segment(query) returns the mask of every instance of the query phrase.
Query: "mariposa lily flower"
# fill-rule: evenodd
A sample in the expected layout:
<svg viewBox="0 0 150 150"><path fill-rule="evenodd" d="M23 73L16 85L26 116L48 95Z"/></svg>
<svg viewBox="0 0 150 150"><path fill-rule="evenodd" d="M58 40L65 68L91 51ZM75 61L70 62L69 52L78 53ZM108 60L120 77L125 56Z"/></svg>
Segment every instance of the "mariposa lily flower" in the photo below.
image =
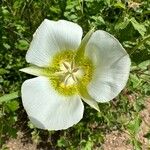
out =
<svg viewBox="0 0 150 150"><path fill-rule="evenodd" d="M99 108L97 102L108 102L117 96L125 86L128 79L130 67L130 60L129 56L117 39L105 31L97 30L95 33L93 29L87 33L83 39L82 38L83 31L79 25L65 20L56 21L52 21L45 19L38 28L33 36L33 39L26 55L26 61L31 64L31 66L20 70L24 72L38 77L24 81L21 89L23 105L32 123L38 128L52 130L59 130L68 128L79 122L83 116L84 108L83 101L99 111Z"/></svg>

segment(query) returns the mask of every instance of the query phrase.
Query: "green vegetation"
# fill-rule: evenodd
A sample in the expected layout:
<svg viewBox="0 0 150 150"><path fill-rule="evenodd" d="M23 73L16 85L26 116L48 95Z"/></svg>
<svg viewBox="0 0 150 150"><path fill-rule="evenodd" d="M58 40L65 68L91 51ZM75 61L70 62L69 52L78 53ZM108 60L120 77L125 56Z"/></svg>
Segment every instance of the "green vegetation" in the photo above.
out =
<svg viewBox="0 0 150 150"><path fill-rule="evenodd" d="M129 142L133 144L134 149L138 150L142 149L142 143L138 140L136 136L141 125L142 119L140 113L145 107L145 102L150 96L150 20L148 19L150 16L150 3L146 0L137 0L128 2L128 0L58 0L2 0L0 10L0 81L0 148L5 149L5 143L8 138L16 138L18 130L26 133L31 140L39 145L44 145L49 149L77 149L90 150L98 147L100 149L105 139L106 134L114 130L118 130L129 134L130 138ZM86 105L83 119L76 125L66 130L49 132L35 128L30 122L23 108L19 91L24 80L33 77L19 71L19 69L26 67L28 65L25 60L25 55L33 35L36 29L45 18L52 20L64 19L78 23L84 29L84 35L92 28L104 30L112 34L120 41L131 57L132 63L130 77L126 87L119 96L109 103L99 104L100 109L100 113ZM150 129L145 136L145 138L150 139Z"/></svg>

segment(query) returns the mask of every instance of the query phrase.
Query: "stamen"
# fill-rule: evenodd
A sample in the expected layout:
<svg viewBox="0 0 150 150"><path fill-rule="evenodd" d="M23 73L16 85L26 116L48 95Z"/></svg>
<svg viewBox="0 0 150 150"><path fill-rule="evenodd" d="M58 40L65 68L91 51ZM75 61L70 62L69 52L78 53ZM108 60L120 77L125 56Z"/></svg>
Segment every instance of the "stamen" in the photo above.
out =
<svg viewBox="0 0 150 150"><path fill-rule="evenodd" d="M71 65L71 69L75 68L74 67L74 62L72 60Z"/></svg>
<svg viewBox="0 0 150 150"><path fill-rule="evenodd" d="M67 76L69 77L66 77L64 81L64 85L67 86L67 83L70 77L70 75Z"/></svg>
<svg viewBox="0 0 150 150"><path fill-rule="evenodd" d="M78 68L74 68L72 72L74 73L78 71L79 69Z"/></svg>
<svg viewBox="0 0 150 150"><path fill-rule="evenodd" d="M72 79L76 82L76 79L74 75L72 73L71 75Z"/></svg>
<svg viewBox="0 0 150 150"><path fill-rule="evenodd" d="M66 62L62 62L60 65L60 70L57 74L59 75L57 76L63 76L63 81L62 81L66 87L67 86L74 84L76 81L77 83L76 77L82 76L80 73L81 69L80 71L79 68L75 66L74 61L69 62L65 61ZM62 66L63 64L63 68Z"/></svg>
<svg viewBox="0 0 150 150"><path fill-rule="evenodd" d="M69 69L69 67L64 61L63 63L64 67L67 69Z"/></svg>

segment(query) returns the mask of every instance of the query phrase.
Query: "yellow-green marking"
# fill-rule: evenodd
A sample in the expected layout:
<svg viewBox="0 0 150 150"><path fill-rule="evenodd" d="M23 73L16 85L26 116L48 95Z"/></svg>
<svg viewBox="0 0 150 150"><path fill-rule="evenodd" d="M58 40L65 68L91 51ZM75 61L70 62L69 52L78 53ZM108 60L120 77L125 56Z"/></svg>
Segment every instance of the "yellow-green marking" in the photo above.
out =
<svg viewBox="0 0 150 150"><path fill-rule="evenodd" d="M81 59L78 59L81 61L75 62L74 59L76 56L76 51L68 50L57 53L55 56L54 55L51 65L50 63L50 67L47 71L48 74L49 72L49 77L51 84L58 93L65 96L71 96L79 93L79 87L82 86L87 87L87 86L92 79L94 68L92 61L88 58L85 57Z"/></svg>

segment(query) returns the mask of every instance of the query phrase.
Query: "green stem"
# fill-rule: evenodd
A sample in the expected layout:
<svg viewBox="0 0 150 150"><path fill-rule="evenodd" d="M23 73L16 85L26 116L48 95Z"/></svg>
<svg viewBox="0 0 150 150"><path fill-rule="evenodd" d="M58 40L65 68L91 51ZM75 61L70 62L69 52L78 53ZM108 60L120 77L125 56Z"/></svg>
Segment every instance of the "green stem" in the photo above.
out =
<svg viewBox="0 0 150 150"><path fill-rule="evenodd" d="M17 92L9 93L11 94L6 94L0 97L0 104L4 102L11 101L9 100L15 99L19 97L20 97L20 92L18 90Z"/></svg>
<svg viewBox="0 0 150 150"><path fill-rule="evenodd" d="M143 44L147 41L150 40L150 35L148 35L148 36L138 43L132 50L130 54L131 55Z"/></svg>

